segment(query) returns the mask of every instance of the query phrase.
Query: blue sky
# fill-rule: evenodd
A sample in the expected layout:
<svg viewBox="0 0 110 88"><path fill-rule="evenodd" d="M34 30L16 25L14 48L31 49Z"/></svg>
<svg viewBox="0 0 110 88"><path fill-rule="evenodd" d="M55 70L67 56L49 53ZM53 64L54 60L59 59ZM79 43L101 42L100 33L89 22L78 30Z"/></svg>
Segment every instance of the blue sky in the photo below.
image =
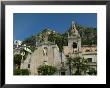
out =
<svg viewBox="0 0 110 88"><path fill-rule="evenodd" d="M48 27L49 28L61 33L64 33L70 26L72 22L72 21L76 21L78 24L90 27L97 27L97 14L95 13L14 13L13 18L13 27L14 33L13 31L14 40L23 40L28 37L32 35L36 34L44 29Z"/></svg>

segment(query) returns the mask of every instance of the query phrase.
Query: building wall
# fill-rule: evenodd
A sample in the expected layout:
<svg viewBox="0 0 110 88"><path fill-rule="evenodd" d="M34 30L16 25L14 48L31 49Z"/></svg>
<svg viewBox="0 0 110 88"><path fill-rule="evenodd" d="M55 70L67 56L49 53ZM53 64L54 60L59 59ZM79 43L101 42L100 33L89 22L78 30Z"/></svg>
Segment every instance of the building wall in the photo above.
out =
<svg viewBox="0 0 110 88"><path fill-rule="evenodd" d="M93 69L97 70L97 54L95 53L93 54L83 54L83 56L85 59L92 58L92 62L88 62L88 66L91 68L95 68Z"/></svg>
<svg viewBox="0 0 110 88"><path fill-rule="evenodd" d="M36 50L29 56L31 57L27 57L25 61L23 61L25 62L21 64L21 68L23 69L27 69L25 68L29 69L31 75L37 75L38 73L37 69L40 65L44 65L45 64L53 66L60 67L61 63L61 59L58 47L56 46L58 45L40 45L42 46L38 46ZM47 55L44 55L43 51L44 47L47 47ZM30 68L28 68L28 64L30 64ZM46 61L48 62L43 62Z"/></svg>
<svg viewBox="0 0 110 88"><path fill-rule="evenodd" d="M83 54L83 56L85 59L92 58L92 62L97 62L97 56L94 52L94 54L89 53L91 54Z"/></svg>

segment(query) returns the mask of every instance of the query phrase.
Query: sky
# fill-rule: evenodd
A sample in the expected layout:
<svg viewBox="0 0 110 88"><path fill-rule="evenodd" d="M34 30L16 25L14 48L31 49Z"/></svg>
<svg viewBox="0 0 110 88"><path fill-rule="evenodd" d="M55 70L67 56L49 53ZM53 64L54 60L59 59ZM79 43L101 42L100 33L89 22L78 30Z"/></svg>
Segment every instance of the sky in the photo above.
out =
<svg viewBox="0 0 110 88"><path fill-rule="evenodd" d="M71 26L72 22L73 21L74 21L81 25L89 27L97 27L97 14L95 13L14 13L13 18L13 36L14 40L23 40L28 37L36 34L42 31L43 29L48 28L55 30L57 32L63 33Z"/></svg>

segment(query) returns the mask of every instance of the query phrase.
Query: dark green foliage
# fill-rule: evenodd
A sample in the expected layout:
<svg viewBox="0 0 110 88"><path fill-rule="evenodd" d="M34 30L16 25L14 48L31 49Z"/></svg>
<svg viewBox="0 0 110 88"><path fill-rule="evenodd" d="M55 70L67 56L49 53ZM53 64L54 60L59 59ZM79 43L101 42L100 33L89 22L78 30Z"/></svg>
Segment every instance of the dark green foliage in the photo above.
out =
<svg viewBox="0 0 110 88"><path fill-rule="evenodd" d="M53 66L45 65L41 65L40 67L39 65L38 72L40 75L53 75L57 70L57 68Z"/></svg>
<svg viewBox="0 0 110 88"><path fill-rule="evenodd" d="M52 32L49 36L48 41L52 42L56 42L54 43L57 44L61 53L62 50L63 48L63 42L64 44L63 40L63 36L62 35L58 33L54 33Z"/></svg>
<svg viewBox="0 0 110 88"><path fill-rule="evenodd" d="M73 74L76 75L81 75L81 72L79 70L75 70L77 71Z"/></svg>
<svg viewBox="0 0 110 88"><path fill-rule="evenodd" d="M68 44L68 33L64 33L63 35L62 33L62 38L63 46L67 46Z"/></svg>
<svg viewBox="0 0 110 88"><path fill-rule="evenodd" d="M20 65L21 63L22 56L20 54L16 54L15 56L14 54L14 64Z"/></svg>
<svg viewBox="0 0 110 88"><path fill-rule="evenodd" d="M25 56L24 54L23 60L25 60L26 59L28 54L29 54L26 50L25 52Z"/></svg>
<svg viewBox="0 0 110 88"><path fill-rule="evenodd" d="M90 68L88 74L91 75L96 75L97 73L97 72L94 68Z"/></svg>
<svg viewBox="0 0 110 88"><path fill-rule="evenodd" d="M21 69L21 74L24 75L29 75L29 73L28 69Z"/></svg>
<svg viewBox="0 0 110 88"><path fill-rule="evenodd" d="M29 37L24 40L22 44L27 44L25 45L29 46L31 47L27 47L33 52L34 52L36 45L36 36L34 35L30 37Z"/></svg>
<svg viewBox="0 0 110 88"><path fill-rule="evenodd" d="M88 68L88 64L87 66L88 61L86 59L79 57L73 58L69 57L68 59L67 57L67 65L69 66L70 72L70 76L71 74L71 70L74 68L76 68L76 71L74 75L81 75L83 73L81 72L86 72Z"/></svg>
<svg viewBox="0 0 110 88"><path fill-rule="evenodd" d="M58 45L60 52L62 52L63 46L62 36L57 36L56 39L55 43Z"/></svg>
<svg viewBox="0 0 110 88"><path fill-rule="evenodd" d="M21 70L19 69L15 69L14 71L14 75L20 75L21 74Z"/></svg>
<svg viewBox="0 0 110 88"><path fill-rule="evenodd" d="M14 70L14 75L29 75L29 73L28 69L18 69Z"/></svg>
<svg viewBox="0 0 110 88"><path fill-rule="evenodd" d="M82 40L82 45L94 45L92 44L96 45L97 43L97 29L95 28L82 26L81 25L77 25L77 28L81 36Z"/></svg>
<svg viewBox="0 0 110 88"><path fill-rule="evenodd" d="M77 57L73 59L73 64L72 62L73 67L77 69L75 73L76 75L80 75L82 71L83 72L86 72L88 68L88 64L87 66L88 61L86 59L79 57Z"/></svg>
<svg viewBox="0 0 110 88"><path fill-rule="evenodd" d="M62 34L58 33L54 33L52 32L49 36L48 40L51 42L55 42L55 44L57 44L59 48L60 52L62 52L63 48L64 45L65 47L68 43L68 39L67 41L68 37L68 34L66 33Z"/></svg>
<svg viewBox="0 0 110 88"><path fill-rule="evenodd" d="M22 44L26 44L28 46L35 46L36 42L36 36L34 35L30 37L29 37L24 40Z"/></svg>

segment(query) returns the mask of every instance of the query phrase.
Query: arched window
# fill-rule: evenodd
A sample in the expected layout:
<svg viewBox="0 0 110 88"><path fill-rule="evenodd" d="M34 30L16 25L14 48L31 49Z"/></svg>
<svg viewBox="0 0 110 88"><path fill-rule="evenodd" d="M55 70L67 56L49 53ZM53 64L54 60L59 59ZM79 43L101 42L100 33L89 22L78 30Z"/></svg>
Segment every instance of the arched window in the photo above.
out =
<svg viewBox="0 0 110 88"><path fill-rule="evenodd" d="M75 42L73 42L73 48L77 48L77 43Z"/></svg>

